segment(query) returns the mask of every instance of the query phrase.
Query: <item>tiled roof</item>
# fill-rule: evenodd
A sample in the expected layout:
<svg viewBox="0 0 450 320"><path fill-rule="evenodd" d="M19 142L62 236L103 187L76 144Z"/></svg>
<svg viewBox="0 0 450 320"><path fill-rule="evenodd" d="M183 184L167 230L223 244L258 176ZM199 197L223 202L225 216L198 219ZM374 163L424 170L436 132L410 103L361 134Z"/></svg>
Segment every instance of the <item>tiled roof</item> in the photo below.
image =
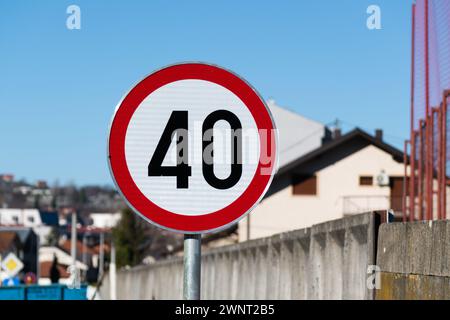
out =
<svg viewBox="0 0 450 320"><path fill-rule="evenodd" d="M9 250L13 243L17 238L17 234L14 232L10 231L6 231L4 232L0 232L0 253L4 252L8 250Z"/></svg>
<svg viewBox="0 0 450 320"><path fill-rule="evenodd" d="M40 276L43 278L50 278L50 273L51 267L53 263L52 261L45 261L40 263ZM60 273L60 278L69 278L70 274L67 271L67 267L59 264L58 263L57 267Z"/></svg>
<svg viewBox="0 0 450 320"><path fill-rule="evenodd" d="M81 241L77 241L76 244L77 255L81 255L84 251L85 252L88 254L95 254L95 252L90 248L84 245L83 244ZM61 244L60 245L61 249L62 249L68 253L72 252L71 251L71 240L69 239L67 240L66 240Z"/></svg>

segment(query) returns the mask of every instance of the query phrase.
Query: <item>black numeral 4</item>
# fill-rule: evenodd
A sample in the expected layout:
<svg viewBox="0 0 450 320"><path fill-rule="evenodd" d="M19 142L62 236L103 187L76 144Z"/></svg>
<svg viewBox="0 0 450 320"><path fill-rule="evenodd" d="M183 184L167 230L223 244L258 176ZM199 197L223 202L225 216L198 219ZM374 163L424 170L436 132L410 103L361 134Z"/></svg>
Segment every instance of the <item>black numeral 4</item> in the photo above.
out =
<svg viewBox="0 0 450 320"><path fill-rule="evenodd" d="M202 168L203 175L208 184L217 189L228 189L234 186L240 179L242 175L242 127L239 118L232 112L225 110L217 110L208 115L205 120L202 127L203 138L202 145L203 159ZM177 176L177 189L184 189L188 188L188 179L192 172L191 168L188 164L188 111L173 111L170 117L148 166L148 176ZM231 172L227 178L223 179L219 179L214 173L213 159L209 159L211 161L205 161L205 149L209 146L213 146L213 127L220 119L228 122L231 128L232 139ZM161 166L169 148L174 134L177 134L177 166ZM213 157L213 151L211 148L211 158Z"/></svg>
<svg viewBox="0 0 450 320"><path fill-rule="evenodd" d="M188 188L188 177L191 176L191 168L188 164L188 135L188 111L173 111L170 117L148 166L148 176L177 176L177 188L182 189ZM176 141L177 151L177 166L161 166L169 148L174 134L177 135Z"/></svg>

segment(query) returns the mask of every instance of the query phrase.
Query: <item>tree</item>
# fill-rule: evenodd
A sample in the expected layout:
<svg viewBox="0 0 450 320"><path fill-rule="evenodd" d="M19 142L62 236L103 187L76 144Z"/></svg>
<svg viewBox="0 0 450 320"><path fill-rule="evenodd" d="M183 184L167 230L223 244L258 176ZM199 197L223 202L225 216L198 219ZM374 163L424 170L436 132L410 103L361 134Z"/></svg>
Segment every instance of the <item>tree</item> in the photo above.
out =
<svg viewBox="0 0 450 320"><path fill-rule="evenodd" d="M121 218L117 225L113 230L113 238L116 249L116 262L118 267L128 266L133 266L139 264L142 260L144 258L145 250L142 245L146 241L145 228L146 230L145 222L128 208L122 210L121 214Z"/></svg>

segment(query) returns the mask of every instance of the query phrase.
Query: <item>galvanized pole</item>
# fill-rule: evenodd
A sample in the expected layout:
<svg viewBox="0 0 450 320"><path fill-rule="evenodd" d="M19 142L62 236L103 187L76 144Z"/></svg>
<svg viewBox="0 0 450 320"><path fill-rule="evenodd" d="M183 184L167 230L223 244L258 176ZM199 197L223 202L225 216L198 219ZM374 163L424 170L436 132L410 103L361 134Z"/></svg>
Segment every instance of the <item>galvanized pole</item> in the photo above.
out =
<svg viewBox="0 0 450 320"><path fill-rule="evenodd" d="M82 251L82 261L85 266L88 266L87 259L87 239L86 230L83 234L83 238L82 244L83 242ZM83 271L83 279L86 279L86 275L87 271Z"/></svg>
<svg viewBox="0 0 450 320"><path fill-rule="evenodd" d="M75 211L72 212L71 227L71 251L72 263L75 268L76 262L76 255L77 233L77 227L76 229L77 223L77 216Z"/></svg>
<svg viewBox="0 0 450 320"><path fill-rule="evenodd" d="M185 300L200 300L201 268L201 234L194 234L190 235L186 234L184 237L184 275L183 292L183 296Z"/></svg>
<svg viewBox="0 0 450 320"><path fill-rule="evenodd" d="M111 242L111 256L110 261L111 259L109 271L110 283L110 298L111 300L115 300L117 299L116 292L116 251L113 239Z"/></svg>
<svg viewBox="0 0 450 320"><path fill-rule="evenodd" d="M104 272L104 232L101 232L100 235L99 255L99 264L98 279L101 280Z"/></svg>

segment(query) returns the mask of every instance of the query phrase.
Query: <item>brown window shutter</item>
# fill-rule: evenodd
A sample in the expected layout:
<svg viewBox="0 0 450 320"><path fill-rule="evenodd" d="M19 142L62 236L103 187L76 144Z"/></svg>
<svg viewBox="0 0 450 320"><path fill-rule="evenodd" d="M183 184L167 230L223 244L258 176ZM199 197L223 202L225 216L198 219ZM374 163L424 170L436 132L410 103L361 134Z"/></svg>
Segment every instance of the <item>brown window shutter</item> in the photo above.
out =
<svg viewBox="0 0 450 320"><path fill-rule="evenodd" d="M317 177L314 175L301 175L303 176L298 176L294 177L293 186L293 194L296 195L317 195Z"/></svg>
<svg viewBox="0 0 450 320"><path fill-rule="evenodd" d="M359 185L364 186L372 186L373 184L373 176L360 176L359 179Z"/></svg>

